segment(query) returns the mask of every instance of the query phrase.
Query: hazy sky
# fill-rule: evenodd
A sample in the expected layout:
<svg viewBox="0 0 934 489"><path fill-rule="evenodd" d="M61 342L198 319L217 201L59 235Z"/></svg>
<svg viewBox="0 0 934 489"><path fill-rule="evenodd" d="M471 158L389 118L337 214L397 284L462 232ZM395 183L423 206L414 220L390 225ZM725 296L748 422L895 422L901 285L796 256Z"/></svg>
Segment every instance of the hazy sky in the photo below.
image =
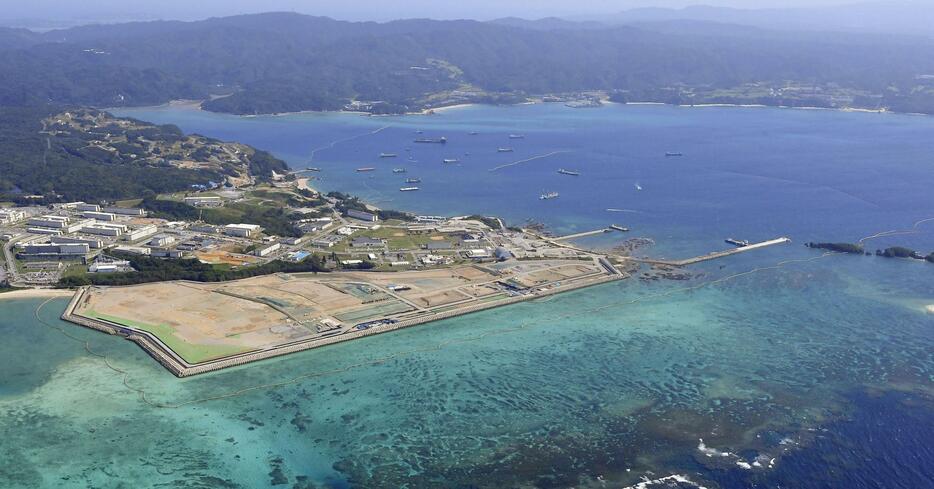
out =
<svg viewBox="0 0 934 489"><path fill-rule="evenodd" d="M290 11L353 20L384 20L416 17L443 18L473 18L483 20L507 16L534 18L549 16L572 16L616 12L629 8L650 6L675 7L697 4L750 8L832 5L851 3L846 0L417 0L2 0L3 6L0 10L0 19L41 19L63 21L106 21L144 19L190 19L269 11Z"/></svg>

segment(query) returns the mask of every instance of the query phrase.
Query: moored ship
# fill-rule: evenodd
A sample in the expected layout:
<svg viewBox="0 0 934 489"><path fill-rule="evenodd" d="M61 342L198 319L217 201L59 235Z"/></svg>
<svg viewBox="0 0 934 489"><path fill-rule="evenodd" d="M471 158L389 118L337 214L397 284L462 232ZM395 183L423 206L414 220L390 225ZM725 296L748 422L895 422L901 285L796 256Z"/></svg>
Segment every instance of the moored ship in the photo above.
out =
<svg viewBox="0 0 934 489"><path fill-rule="evenodd" d="M460 160L452 158L448 158L450 159L443 159L442 162L446 164L451 164L458 163Z"/></svg>
<svg viewBox="0 0 934 489"><path fill-rule="evenodd" d="M418 138L414 140L415 143L430 144L444 144L448 141L446 137L442 137L438 138Z"/></svg>
<svg viewBox="0 0 934 489"><path fill-rule="evenodd" d="M575 176L579 176L580 174L579 172L565 169L564 170L563 168L558 170L558 173L564 175Z"/></svg>
<svg viewBox="0 0 934 489"><path fill-rule="evenodd" d="M356 172L370 172L375 171L375 168L371 167L364 167L360 168L358 168L357 167Z"/></svg>
<svg viewBox="0 0 934 489"><path fill-rule="evenodd" d="M553 199L559 197L559 193L557 192L548 192L546 193L542 193L540 196L540 200L548 200Z"/></svg>
<svg viewBox="0 0 934 489"><path fill-rule="evenodd" d="M419 187L415 186L411 186L409 187L403 187L399 189L400 191L405 192L418 191L419 189Z"/></svg>
<svg viewBox="0 0 934 489"><path fill-rule="evenodd" d="M398 155L395 153L380 153L379 157L382 158L396 158Z"/></svg>
<svg viewBox="0 0 934 489"><path fill-rule="evenodd" d="M393 171L393 173L406 173L407 170L404 168L394 168Z"/></svg>
<svg viewBox="0 0 934 489"><path fill-rule="evenodd" d="M409 184L420 183L421 181L421 179L416 177L412 178L408 178L405 182Z"/></svg>
<svg viewBox="0 0 934 489"><path fill-rule="evenodd" d="M505 153L511 152L515 151L511 148L499 148L496 150L500 153Z"/></svg>

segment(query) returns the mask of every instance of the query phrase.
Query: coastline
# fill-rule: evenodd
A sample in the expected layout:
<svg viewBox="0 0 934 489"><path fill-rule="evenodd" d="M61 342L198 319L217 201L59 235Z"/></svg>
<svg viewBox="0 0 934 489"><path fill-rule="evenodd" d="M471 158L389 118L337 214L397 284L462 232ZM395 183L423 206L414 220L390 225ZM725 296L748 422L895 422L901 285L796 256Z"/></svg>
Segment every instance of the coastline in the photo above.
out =
<svg viewBox="0 0 934 489"><path fill-rule="evenodd" d="M409 112L404 115L430 115L437 114L453 110L467 108L478 105L480 105L476 103L463 103L457 104L424 109L418 112Z"/></svg>
<svg viewBox="0 0 934 489"><path fill-rule="evenodd" d="M43 298L66 298L74 296L74 291L66 289L22 289L8 292L0 293L0 300L9 299L20 299Z"/></svg>
<svg viewBox="0 0 934 489"><path fill-rule="evenodd" d="M475 102L429 107L419 111L413 111L397 114L374 114L363 111L341 110L307 110L271 113L265 114L240 114L208 111L202 108L201 104L207 100L197 100L179 99L167 102L163 104L150 106L132 106L101 108L100 110L127 109L151 107L156 108L177 108L209 112L214 114L225 115L247 118L266 117L279 117L314 114L332 114L336 113L374 117L399 116L422 116L437 115L449 111L483 105L496 106L496 104L473 103ZM886 108L877 109L854 107L829 107L747 104L712 103L692 104L671 104L666 102L648 101L622 102L615 102L608 100L600 100L604 106L624 106L628 105L639 106L667 106L683 108L750 108L761 109L765 108L803 110L817 110L873 114L889 114L930 117L934 115L914 112L899 112L890 110ZM529 100L524 102L513 104L504 104L510 106L536 105L551 103L538 100Z"/></svg>
<svg viewBox="0 0 934 489"><path fill-rule="evenodd" d="M335 336L299 341L267 349L254 350L197 364L188 363L152 333L124 326L101 319L92 319L76 313L75 309L89 291L89 287L81 287L76 292L66 291L71 300L60 318L71 323L108 334L120 336L135 343L175 376L180 378L207 373L281 356L353 340L453 318L591 287L602 285L630 278L628 274L618 272L569 282L537 293L509 297L486 303L480 303L464 308L432 313L394 323L377 326L368 329Z"/></svg>

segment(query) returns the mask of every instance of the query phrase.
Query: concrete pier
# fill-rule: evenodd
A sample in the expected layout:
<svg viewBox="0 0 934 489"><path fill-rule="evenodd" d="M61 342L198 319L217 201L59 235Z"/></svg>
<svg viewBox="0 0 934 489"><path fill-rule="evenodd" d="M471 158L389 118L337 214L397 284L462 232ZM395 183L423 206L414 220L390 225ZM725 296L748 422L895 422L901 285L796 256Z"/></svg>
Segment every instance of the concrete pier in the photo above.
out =
<svg viewBox="0 0 934 489"><path fill-rule="evenodd" d="M563 241L586 237L601 234L612 232L613 230L609 228L602 228L597 230L582 232L568 235L552 238L552 241Z"/></svg>
<svg viewBox="0 0 934 489"><path fill-rule="evenodd" d="M636 262L681 267L725 257L770 246L792 242L791 239L786 237L778 238L732 249L714 252L704 255L677 261L667 260L627 258Z"/></svg>

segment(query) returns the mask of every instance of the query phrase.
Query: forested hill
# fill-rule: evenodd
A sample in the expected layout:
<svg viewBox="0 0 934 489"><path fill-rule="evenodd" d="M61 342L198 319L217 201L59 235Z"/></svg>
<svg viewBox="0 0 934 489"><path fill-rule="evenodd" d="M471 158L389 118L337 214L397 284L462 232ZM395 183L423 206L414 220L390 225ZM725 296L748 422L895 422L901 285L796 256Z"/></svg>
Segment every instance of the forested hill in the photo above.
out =
<svg viewBox="0 0 934 489"><path fill-rule="evenodd" d="M774 89L790 84L821 95L821 91L834 91L823 99L933 113L934 90L925 75L934 74L934 41L912 38L790 33L710 25L687 28L605 27L551 21L547 23L408 20L385 23L351 22L295 14L277 13L211 19L197 22L153 22L81 27L40 34L10 29L0 30L0 105L17 106L50 102L98 106L155 104L181 98L205 99L212 94L229 95L204 104L208 110L237 113L262 113L341 108L351 101L382 102L366 106L372 110L394 112L421 108L449 100L452 93L466 93L476 101L516 100L526 96L590 90L621 91L631 99L667 98L672 90L699 103L715 96L728 101L740 86L767 87L755 102L777 103L785 98L773 96Z"/></svg>
<svg viewBox="0 0 934 489"><path fill-rule="evenodd" d="M157 126L136 120L119 118L91 109L40 106L36 107L0 107L0 200L34 204L70 200L96 202L190 189L192 185L228 184L235 185L271 178L274 173L284 174L288 166L267 153L239 143L228 143L196 135L185 135L176 125Z"/></svg>

